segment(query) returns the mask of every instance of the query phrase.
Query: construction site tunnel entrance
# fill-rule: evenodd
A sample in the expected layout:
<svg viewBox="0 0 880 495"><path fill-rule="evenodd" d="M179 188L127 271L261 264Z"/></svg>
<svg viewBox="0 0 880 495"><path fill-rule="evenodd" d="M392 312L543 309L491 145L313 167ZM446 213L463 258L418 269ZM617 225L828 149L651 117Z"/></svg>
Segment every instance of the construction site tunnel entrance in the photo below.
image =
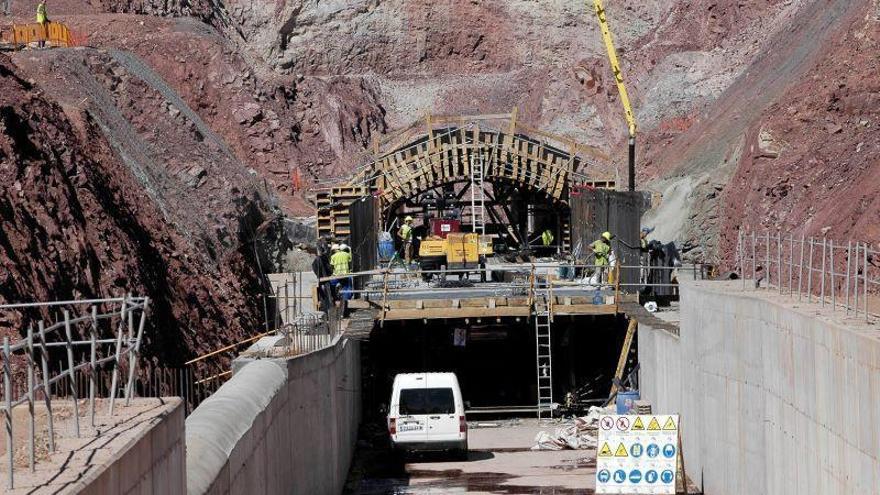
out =
<svg viewBox="0 0 880 495"><path fill-rule="evenodd" d="M399 321L386 321L383 326L376 325L363 348L362 372L364 377L363 400L365 417L383 421L395 375L401 373L451 371L457 374L468 411L480 415L473 418L500 416L530 416L534 414L537 382L535 362L536 358L535 326L531 319L511 319L495 320L436 319ZM553 395L562 413L578 414L607 400L626 332L627 320L621 315L591 315L555 318L551 348L553 363ZM634 344L629 360L636 360Z"/></svg>

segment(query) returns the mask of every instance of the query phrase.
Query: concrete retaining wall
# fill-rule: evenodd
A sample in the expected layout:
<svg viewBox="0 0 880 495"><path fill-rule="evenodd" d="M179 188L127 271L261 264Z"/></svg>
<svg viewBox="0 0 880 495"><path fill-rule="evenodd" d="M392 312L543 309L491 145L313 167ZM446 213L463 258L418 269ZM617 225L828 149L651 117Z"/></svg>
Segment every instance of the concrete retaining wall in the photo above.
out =
<svg viewBox="0 0 880 495"><path fill-rule="evenodd" d="M354 450L360 418L360 355L358 342L339 339L334 346L290 359L236 360L234 376L186 419L187 468L187 490L189 494L339 494L342 490Z"/></svg>
<svg viewBox="0 0 880 495"><path fill-rule="evenodd" d="M183 494L185 490L184 406L180 398L162 398L168 405L163 413L143 420L146 424L138 425L144 431L133 439L107 462L105 468L78 481L70 490L81 495L130 494ZM91 455L100 452L102 444L106 450L111 450L104 442L113 442L113 439L99 439ZM95 462L101 461L99 454Z"/></svg>
<svg viewBox="0 0 880 495"><path fill-rule="evenodd" d="M817 305L793 307L790 299L770 299L757 293L735 291L736 284L701 283L682 286L680 336L640 323L638 340L642 396L654 404L655 412L682 414L683 455L689 476L710 495L773 494L840 494L877 493L880 485L880 345L877 327L853 320L841 323L818 316Z"/></svg>

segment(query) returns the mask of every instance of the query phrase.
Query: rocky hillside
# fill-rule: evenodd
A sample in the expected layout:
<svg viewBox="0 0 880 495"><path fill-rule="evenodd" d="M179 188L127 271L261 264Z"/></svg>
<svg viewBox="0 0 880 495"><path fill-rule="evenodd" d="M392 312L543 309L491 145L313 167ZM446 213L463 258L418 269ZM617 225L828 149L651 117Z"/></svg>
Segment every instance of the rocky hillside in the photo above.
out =
<svg viewBox="0 0 880 495"><path fill-rule="evenodd" d="M24 51L3 59L4 179L0 186L5 300L103 295L125 287L160 299L158 321L169 322L151 345L152 355L175 360L252 332L260 326L261 258L269 264L283 256L266 222L279 213L311 214L305 193L310 183L343 178L362 157L362 148L377 136L428 114L504 113L516 106L524 122L600 147L612 156L611 170L623 177L625 125L593 13L578 1L476 0L449 3L426 0L333 0L155 2L59 0L50 4L50 17L64 21L85 37L90 48ZM877 0L607 0L606 5L639 121L639 185L654 192L655 209L645 217L661 239L677 239L692 258L724 261L740 225L872 240L878 235L878 103L877 51L880 10ZM14 2L13 21L31 18L30 6Z"/></svg>
<svg viewBox="0 0 880 495"><path fill-rule="evenodd" d="M240 2L181 4L104 1L105 10L172 16L192 16L212 25L250 70L256 87L283 81L289 87L309 87L312 91L294 92L294 107L306 101L322 103L315 111L279 112L271 98L241 104L241 115L281 115L282 123L302 123L286 152L256 148L254 161L266 163L261 169L273 171L282 198L291 194L280 179L286 166L316 179L340 176L357 161L357 149L377 132L405 125L425 113L461 114L506 111L517 105L520 117L531 124L599 146L612 154L618 175L622 177L625 128L595 19L584 3L484 0L443 4L427 0ZM760 132L762 116L773 114L789 91L815 88L803 79L838 77L829 65L820 63L843 32L861 31L867 34L840 48L864 51L877 28L875 0L748 0L627 2L610 0L606 4L636 108L640 134L639 182L654 192L658 209L647 217L662 238L679 240L693 258L716 260L721 256L718 242L725 223L740 224L746 204L725 191L728 181L749 166L749 153L743 152ZM791 127L807 142L816 142L806 123L795 119ZM233 142L257 132L245 126L223 135ZM772 188L761 175L757 188ZM303 205L297 198L284 203Z"/></svg>
<svg viewBox="0 0 880 495"><path fill-rule="evenodd" d="M258 296L262 291L262 279L256 268L253 241L258 227L273 214L251 180L232 170L202 168L219 157L187 139L165 140L168 135L199 132L196 125L188 127L157 111L165 104L159 94L137 100L146 107L127 100L127 92L149 93L150 88L134 79L106 54L57 52L64 62L54 57L39 57L50 65L34 71L50 75L40 82L24 79L6 56L0 56L0 220L1 300L12 302L102 297L127 291L152 297L151 328L146 332L145 353L167 365L179 364L201 350L210 350L259 326L263 318ZM18 333L21 315L5 312L0 331L6 335ZM61 91L49 79L63 74L68 82L80 79L55 100L46 95ZM174 144L187 147L188 159L171 168ZM222 188L226 204L210 200ZM224 332L195 332L196 327ZM155 124L166 121L166 131Z"/></svg>

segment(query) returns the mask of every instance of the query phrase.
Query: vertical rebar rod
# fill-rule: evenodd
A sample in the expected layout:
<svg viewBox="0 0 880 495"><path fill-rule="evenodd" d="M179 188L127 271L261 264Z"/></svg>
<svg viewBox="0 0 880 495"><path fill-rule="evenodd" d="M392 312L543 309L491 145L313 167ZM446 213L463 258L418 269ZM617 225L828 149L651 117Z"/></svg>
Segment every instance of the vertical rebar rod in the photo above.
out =
<svg viewBox="0 0 880 495"><path fill-rule="evenodd" d="M863 284L863 297L864 311L866 322L869 318L868 313L868 287L869 283L868 274L868 253L869 245L865 242L863 248L863 273L864 277Z"/></svg>
<svg viewBox="0 0 880 495"><path fill-rule="evenodd" d="M778 291L781 295L783 291L783 277L782 254L782 234L778 232L776 245L777 249L777 281Z"/></svg>
<svg viewBox="0 0 880 495"><path fill-rule="evenodd" d="M90 366L89 389L89 406L90 426L95 427L95 395L97 371L96 341L97 339L97 308L93 305L91 309L92 322L90 332Z"/></svg>
<svg viewBox="0 0 880 495"><path fill-rule="evenodd" d="M45 335L44 323L41 319L38 323L38 331L40 336L41 346L41 363L43 379L43 387L44 399L46 404L47 414L48 440L50 452L55 453L54 432L54 423L51 404L51 389L48 359L48 354Z"/></svg>
<svg viewBox="0 0 880 495"><path fill-rule="evenodd" d="M800 247L800 260L799 267L798 290L798 300L801 301L802 297L803 275L804 261L805 247L806 241L805 234L802 234L802 237Z"/></svg>
<svg viewBox="0 0 880 495"><path fill-rule="evenodd" d="M854 279L853 302L853 308L856 316L858 316L859 309L859 264L860 260L859 253L859 243L857 240L855 245L854 266L854 271L853 275Z"/></svg>
<svg viewBox="0 0 880 495"><path fill-rule="evenodd" d="M65 308L63 311L66 342L66 347L68 362L68 374L70 381L69 386L72 397L75 432L77 438L80 438L80 428L78 400L76 386L75 366L72 345L72 336L69 311Z"/></svg>
<svg viewBox="0 0 880 495"><path fill-rule="evenodd" d="M35 377L34 372L35 358L34 360L33 330L32 325L28 325L27 336L27 353L28 365L27 370L28 392L29 426L29 466L31 473L35 472L35 438L36 434L35 413Z"/></svg>
<svg viewBox="0 0 880 495"><path fill-rule="evenodd" d="M852 240L849 240L847 247L846 266L845 289L845 309L847 316L850 311L850 279L852 259Z"/></svg>
<svg viewBox="0 0 880 495"><path fill-rule="evenodd" d="M821 304L823 308L825 305L825 289L826 267L827 245L827 239L823 237L822 259L821 270L821 287L820 291L821 295Z"/></svg>
<svg viewBox="0 0 880 495"><path fill-rule="evenodd" d="M770 289L772 280L771 281L772 270L770 254L770 234L768 229L766 234L765 247L765 272L767 279L767 288Z"/></svg>
<svg viewBox="0 0 880 495"><path fill-rule="evenodd" d="M126 307L127 300L123 298L120 311L120 321L117 330L117 336L115 352L115 356L112 374L109 404L109 415L112 416L114 411L115 401L117 389L118 377L121 354L123 334L125 330L126 315L127 305Z"/></svg>
<svg viewBox="0 0 880 495"><path fill-rule="evenodd" d="M743 244L744 240L744 234L741 228L738 231L737 254L740 277L742 280L742 287L744 291L746 288L745 263L744 248ZM640 259L640 265L641 263L641 257Z"/></svg>
<svg viewBox="0 0 880 495"><path fill-rule="evenodd" d="M808 285L807 290L808 298L808 302L811 302L812 294L812 283L813 267L814 245L814 240L811 236L810 241L809 255L808 268Z"/></svg>
<svg viewBox="0 0 880 495"><path fill-rule="evenodd" d="M755 284L756 289L758 285L756 273L756 266L757 262L756 253L756 233L752 232L751 254L752 262L752 279Z"/></svg>
<svg viewBox="0 0 880 495"><path fill-rule="evenodd" d="M290 284L285 282L284 289L284 313L283 324L290 324L290 307L289 302L290 304L289 292Z"/></svg>
<svg viewBox="0 0 880 495"><path fill-rule="evenodd" d="M14 477L13 434L11 377L11 373L9 361L10 355L9 337L3 337L3 375L5 406L4 415L5 423L8 470L7 487L10 490L14 488L13 475Z"/></svg>
<svg viewBox="0 0 880 495"><path fill-rule="evenodd" d="M831 291L832 309L833 311L836 310L836 285L834 275L834 257L835 245L833 239L830 242L830 252L829 273L830 287Z"/></svg>
<svg viewBox="0 0 880 495"><path fill-rule="evenodd" d="M791 233L789 241L789 261L788 265L789 269L788 294L791 296L793 293L793 274L794 260L793 256L794 252L794 237Z"/></svg>
<svg viewBox="0 0 880 495"><path fill-rule="evenodd" d="M130 400L133 394L133 388L134 378L136 374L139 357L139 352L148 311L149 298L145 296L143 300L136 338L133 345L133 349L130 354L128 379L126 387L126 405L130 405ZM129 321L133 322L133 316L131 316ZM128 346L132 346L131 341Z"/></svg>

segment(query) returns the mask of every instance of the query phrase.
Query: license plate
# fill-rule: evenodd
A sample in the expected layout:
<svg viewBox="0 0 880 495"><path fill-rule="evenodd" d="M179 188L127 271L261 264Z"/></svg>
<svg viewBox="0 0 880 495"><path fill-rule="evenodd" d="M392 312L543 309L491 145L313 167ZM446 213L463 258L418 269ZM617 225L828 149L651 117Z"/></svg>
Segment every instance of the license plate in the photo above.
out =
<svg viewBox="0 0 880 495"><path fill-rule="evenodd" d="M418 431L423 430L423 425L420 423L405 423L400 425L401 426L397 429L401 432L414 431Z"/></svg>

